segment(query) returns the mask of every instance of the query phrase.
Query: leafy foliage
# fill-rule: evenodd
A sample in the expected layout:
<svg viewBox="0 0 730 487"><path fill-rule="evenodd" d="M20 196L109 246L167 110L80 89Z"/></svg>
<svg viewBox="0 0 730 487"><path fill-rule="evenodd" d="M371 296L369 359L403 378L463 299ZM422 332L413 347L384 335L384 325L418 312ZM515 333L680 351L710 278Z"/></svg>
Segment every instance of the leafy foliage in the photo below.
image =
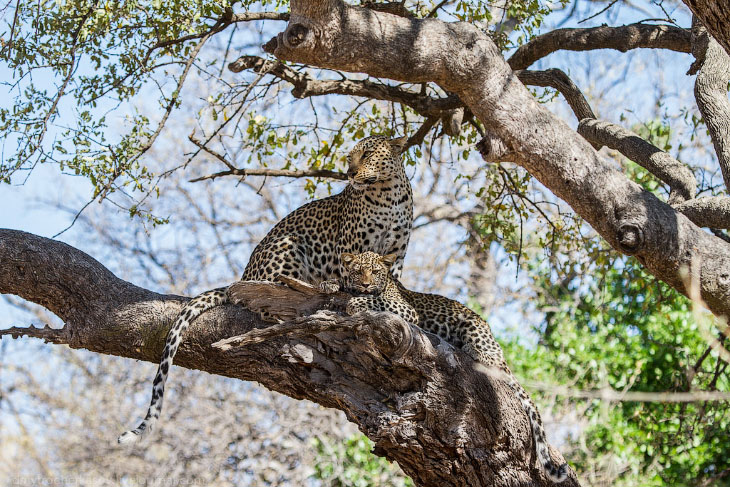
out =
<svg viewBox="0 0 730 487"><path fill-rule="evenodd" d="M690 301L643 271L634 261L621 259L608 271L594 274L592 278L559 279L547 266L534 263L531 268L538 291L536 306L547 316L543 325L537 332L543 345L531 350L514 343L505 345L508 359L518 374L544 383L569 386L571 390L600 391L608 388L621 393L650 392L730 391L730 376L727 372L728 364L708 346L707 334L711 328L693 315ZM595 399L567 398L564 407L585 413L585 422L581 425L584 447L576 449L571 458L574 467L588 477L601 464L616 477L612 485L688 485L688 479L703 479L730 468L727 429L730 425L730 409L727 403L699 401L684 403L652 402L637 402L629 399L611 403L601 399L599 392Z"/></svg>
<svg viewBox="0 0 730 487"><path fill-rule="evenodd" d="M372 454L373 443L368 438L361 434L357 434L340 443L332 443L326 439L320 438L315 439L314 444L317 454L314 478L321 480L334 487L375 487L379 486L398 487L408 487L413 486L413 482L401 472L399 468L383 459Z"/></svg>

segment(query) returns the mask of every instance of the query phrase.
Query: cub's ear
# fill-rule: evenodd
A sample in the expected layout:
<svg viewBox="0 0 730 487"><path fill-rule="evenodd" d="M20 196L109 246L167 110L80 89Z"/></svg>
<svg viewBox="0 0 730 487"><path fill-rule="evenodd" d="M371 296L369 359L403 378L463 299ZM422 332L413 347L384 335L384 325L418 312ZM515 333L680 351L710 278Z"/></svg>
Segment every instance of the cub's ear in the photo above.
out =
<svg viewBox="0 0 730 487"><path fill-rule="evenodd" d="M355 259L355 254L345 252L340 254L341 261L345 267L349 267Z"/></svg>
<svg viewBox="0 0 730 487"><path fill-rule="evenodd" d="M394 152L398 154L402 154L405 148L408 138L407 136L403 136L403 137L391 139L388 141Z"/></svg>
<svg viewBox="0 0 730 487"><path fill-rule="evenodd" d="M382 257L382 262L386 264L389 269L396 261L397 259L397 254L393 253L386 255Z"/></svg>

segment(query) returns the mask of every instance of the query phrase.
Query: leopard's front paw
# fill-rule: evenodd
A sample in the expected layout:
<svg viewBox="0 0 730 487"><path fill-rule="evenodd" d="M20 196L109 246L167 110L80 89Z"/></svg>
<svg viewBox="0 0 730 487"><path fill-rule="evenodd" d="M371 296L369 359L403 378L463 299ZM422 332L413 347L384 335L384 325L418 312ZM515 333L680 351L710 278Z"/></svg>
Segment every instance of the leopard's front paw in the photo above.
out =
<svg viewBox="0 0 730 487"><path fill-rule="evenodd" d="M321 293L328 294L333 294L339 291L340 287L339 283L335 280L327 280L319 283L319 289Z"/></svg>

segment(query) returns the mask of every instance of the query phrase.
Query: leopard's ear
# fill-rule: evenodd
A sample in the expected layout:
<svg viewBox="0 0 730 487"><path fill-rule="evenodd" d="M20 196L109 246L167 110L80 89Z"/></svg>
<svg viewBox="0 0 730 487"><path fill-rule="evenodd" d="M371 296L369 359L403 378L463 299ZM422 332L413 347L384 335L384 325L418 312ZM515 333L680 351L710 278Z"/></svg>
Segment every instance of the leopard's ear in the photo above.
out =
<svg viewBox="0 0 730 487"><path fill-rule="evenodd" d="M406 146L408 139L407 135L402 137L391 139L388 141L390 145L394 152L398 154L402 154Z"/></svg>
<svg viewBox="0 0 730 487"><path fill-rule="evenodd" d="M382 262L387 265L388 268L392 267L392 265L396 262L397 258L397 254L393 253L386 255L382 257Z"/></svg>
<svg viewBox="0 0 730 487"><path fill-rule="evenodd" d="M343 252L340 256L341 261L346 268L350 268L349 267L355 259L355 255L351 253Z"/></svg>

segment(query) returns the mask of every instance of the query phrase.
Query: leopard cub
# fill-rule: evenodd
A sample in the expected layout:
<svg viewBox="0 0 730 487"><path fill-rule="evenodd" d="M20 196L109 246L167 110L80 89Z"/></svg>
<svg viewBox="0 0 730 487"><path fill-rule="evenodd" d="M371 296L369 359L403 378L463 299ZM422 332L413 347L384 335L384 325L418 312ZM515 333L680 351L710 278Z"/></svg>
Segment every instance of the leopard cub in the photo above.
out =
<svg viewBox="0 0 730 487"><path fill-rule="evenodd" d="M397 258L397 254L380 255L370 251L358 254L342 253L341 260L343 267L342 288L358 294L348 302L346 311L349 316L361 311L386 311L394 313L408 322L437 335L465 352L478 362L502 371L506 382L517 395L530 422L538 458L546 473L555 482L561 482L567 478L568 470L567 464L558 465L551 459L541 418L533 402L511 372L505 361L501 348L494 338L488 323L477 314L458 302L439 295L415 292L407 289L391 275L390 270Z"/></svg>

